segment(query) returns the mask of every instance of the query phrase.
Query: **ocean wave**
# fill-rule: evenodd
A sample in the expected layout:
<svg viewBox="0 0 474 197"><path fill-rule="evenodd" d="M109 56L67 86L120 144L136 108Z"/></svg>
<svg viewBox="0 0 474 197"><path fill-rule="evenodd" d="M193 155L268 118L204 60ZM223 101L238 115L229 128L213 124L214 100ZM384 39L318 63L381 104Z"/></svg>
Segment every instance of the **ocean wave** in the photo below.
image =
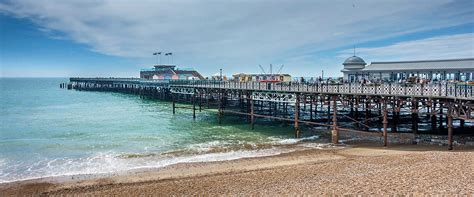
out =
<svg viewBox="0 0 474 197"><path fill-rule="evenodd" d="M296 144L301 142L305 142L312 141L319 139L319 137L318 135L314 135L314 136L305 137L301 138L285 138L269 137L273 144L278 145L289 145Z"/></svg>
<svg viewBox="0 0 474 197"><path fill-rule="evenodd" d="M306 148L317 149L335 149L344 148L344 145L336 145L338 146L328 143L301 143L303 144L298 144L297 146Z"/></svg>
<svg viewBox="0 0 474 197"><path fill-rule="evenodd" d="M4 168L6 165L6 159L2 158L0 158L0 174L1 174L3 170L1 169L5 169Z"/></svg>
<svg viewBox="0 0 474 197"><path fill-rule="evenodd" d="M27 164L12 166L2 166L0 173L0 183L4 183L25 180L52 177L57 177L70 176L71 178L76 175L96 175L123 172L140 169L160 168L179 163L205 162L216 161L233 160L243 158L258 157L275 155L293 151L288 149L283 149L271 148L273 149L251 150L244 150L201 154L181 156L159 156L151 155L144 157L139 154L136 156L132 154L126 157L123 156L124 154L109 152L101 153L85 158L59 158L51 160L43 160L31 165L25 170L20 169Z"/></svg>
<svg viewBox="0 0 474 197"><path fill-rule="evenodd" d="M202 162L231 160L244 158L268 156L295 151L300 148L313 148L317 149L334 148L326 144L320 144L316 142L320 136L308 136L310 137L298 138L268 137L256 142L251 142L243 140L215 140L207 142L192 144L180 149L163 152L157 152L149 151L134 153L107 151L109 152L99 152L87 157L75 158L64 158L48 159L44 158L34 163L16 163L19 165L6 165L4 160L0 160L0 183L40 178L50 177L84 175L96 175L123 172L140 169L159 168L180 163Z"/></svg>

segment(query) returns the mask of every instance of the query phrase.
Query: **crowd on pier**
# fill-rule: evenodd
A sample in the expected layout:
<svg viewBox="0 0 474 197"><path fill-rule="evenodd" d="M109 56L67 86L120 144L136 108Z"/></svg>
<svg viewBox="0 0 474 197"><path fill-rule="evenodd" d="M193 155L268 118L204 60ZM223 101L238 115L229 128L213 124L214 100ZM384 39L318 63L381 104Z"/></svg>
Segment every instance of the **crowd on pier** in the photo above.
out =
<svg viewBox="0 0 474 197"><path fill-rule="evenodd" d="M375 80L361 79L350 83L357 83L367 85L373 85L385 83L389 83L410 84L431 84L436 83L434 84L443 83L456 83L463 84L474 85L474 81L464 81L448 80L428 79L417 77L410 77L406 79L402 79L395 81L385 80L373 79ZM342 77L336 78L326 78L324 79L321 77L314 78L314 77L309 78L305 77L296 77L298 78L294 78L293 82L303 83L308 84L320 83L337 84L345 84L350 82L346 80L345 81Z"/></svg>

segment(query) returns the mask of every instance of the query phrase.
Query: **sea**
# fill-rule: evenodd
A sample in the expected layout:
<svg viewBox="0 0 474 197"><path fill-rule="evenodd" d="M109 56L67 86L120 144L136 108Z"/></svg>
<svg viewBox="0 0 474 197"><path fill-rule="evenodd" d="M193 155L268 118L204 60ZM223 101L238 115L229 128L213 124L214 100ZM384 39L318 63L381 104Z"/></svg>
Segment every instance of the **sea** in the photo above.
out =
<svg viewBox="0 0 474 197"><path fill-rule="evenodd" d="M196 121L192 117L192 111L188 109L177 109L176 115L172 114L171 103L141 98L136 95L118 93L68 90L59 88L60 83L68 82L68 78L0 78L0 183L49 177L110 173L152 168L159 168L178 163L215 161L280 154L290 149L283 149L282 145L294 144L304 140L314 140L320 136L307 136L295 140L293 126L272 122L261 121L252 131L245 117L233 116L226 116L220 125L217 121L217 112L213 110L198 111Z"/></svg>

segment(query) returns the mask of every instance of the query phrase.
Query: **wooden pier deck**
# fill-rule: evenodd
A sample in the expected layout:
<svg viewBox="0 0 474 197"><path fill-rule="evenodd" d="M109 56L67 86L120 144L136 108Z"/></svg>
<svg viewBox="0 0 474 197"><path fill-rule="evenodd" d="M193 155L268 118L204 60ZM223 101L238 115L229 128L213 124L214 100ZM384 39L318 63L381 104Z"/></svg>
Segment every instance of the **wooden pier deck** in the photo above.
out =
<svg viewBox="0 0 474 197"><path fill-rule="evenodd" d="M431 125L430 131L439 134L447 134L448 148L452 150L454 131L469 135L473 133L473 129L465 129L466 121L472 122L474 115L474 85L462 85L451 83L416 84L404 84L392 83L364 85L359 83L345 84L309 83L284 82L280 83L244 82L197 80L147 80L135 78L70 78L70 84L61 84L62 88L82 90L111 91L137 94L141 96L170 101L173 107L173 115L177 107L176 102L183 102L192 104L193 118L196 118L196 111L200 111L204 108L217 108L219 123L224 114L234 114L246 116L253 130L256 118L265 118L294 123L296 137L300 137L300 124L314 125L331 129L332 143L338 143L339 137L339 131L366 131L373 130L380 131L384 145L388 145L388 134L400 132L400 125L409 123L411 132L415 135L419 132L419 123L424 121ZM456 128L452 121L459 121Z"/></svg>

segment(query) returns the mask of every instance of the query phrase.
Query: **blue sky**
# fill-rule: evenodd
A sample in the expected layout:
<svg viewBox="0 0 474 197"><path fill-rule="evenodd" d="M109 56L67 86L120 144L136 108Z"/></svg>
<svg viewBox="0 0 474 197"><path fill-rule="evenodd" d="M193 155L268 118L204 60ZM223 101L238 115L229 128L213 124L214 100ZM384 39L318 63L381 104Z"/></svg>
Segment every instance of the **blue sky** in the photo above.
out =
<svg viewBox="0 0 474 197"><path fill-rule="evenodd" d="M220 68L228 75L241 72L260 73L259 64L265 67L272 63L276 67L285 64L282 72L298 76L319 76L323 68L326 76L340 76L344 59L352 55L354 45L357 54L368 62L375 61L468 58L474 57L474 1L429 0L398 0L376 1L347 0L323 1L306 0L288 1L279 0L193 1L144 1L135 2L120 0L83 1L29 0L2 0L0 6L0 77L34 77L103 76L138 77L140 68L149 68L158 61L151 53L158 51L173 52L173 60L179 67L193 67L207 76L217 73ZM162 56L162 62L167 63L167 59Z"/></svg>

